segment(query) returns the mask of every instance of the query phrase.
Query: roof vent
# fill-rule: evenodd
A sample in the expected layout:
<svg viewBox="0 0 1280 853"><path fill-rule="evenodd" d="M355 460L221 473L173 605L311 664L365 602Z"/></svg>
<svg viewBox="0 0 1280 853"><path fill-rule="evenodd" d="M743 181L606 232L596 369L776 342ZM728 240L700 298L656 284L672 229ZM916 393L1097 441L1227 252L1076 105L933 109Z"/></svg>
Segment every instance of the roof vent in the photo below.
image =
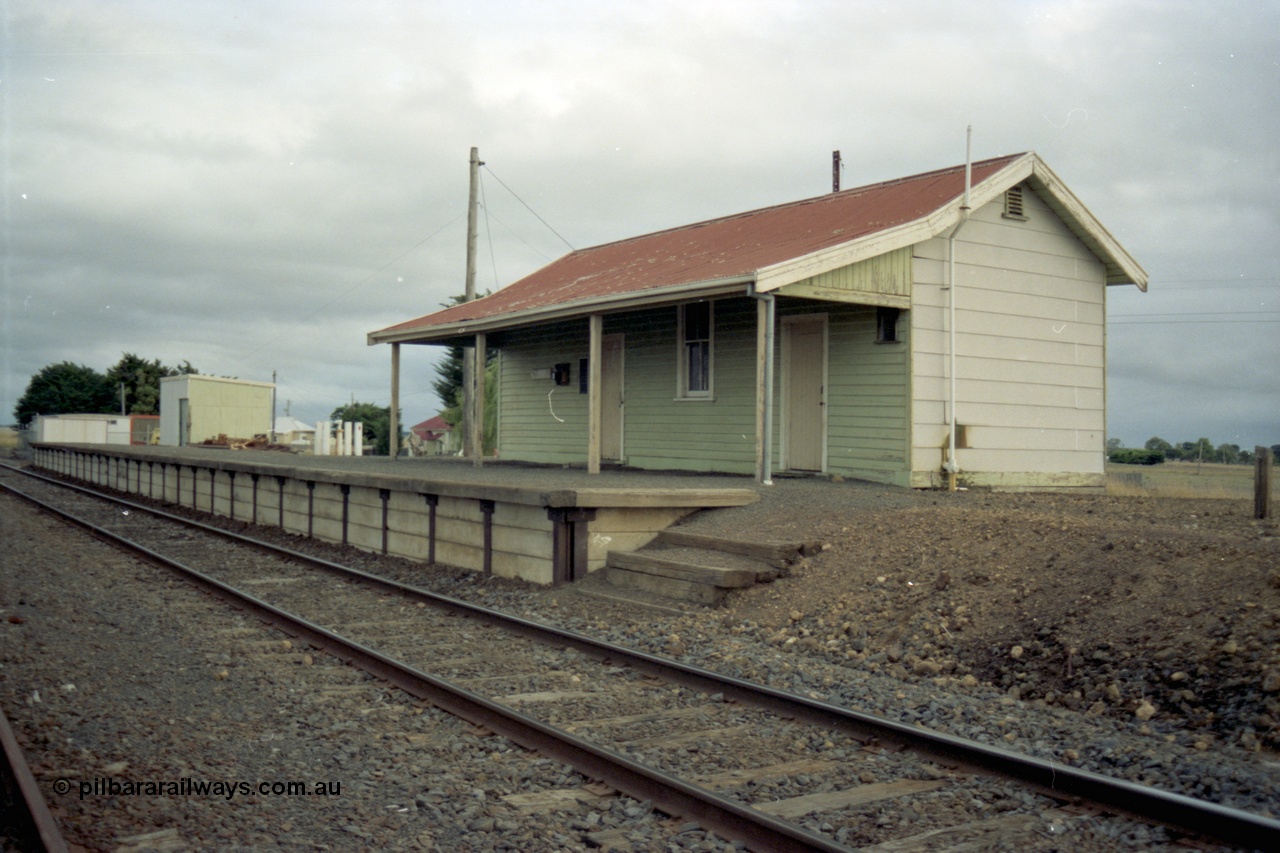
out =
<svg viewBox="0 0 1280 853"><path fill-rule="evenodd" d="M1020 184L1007 189L1004 196L1004 206L1003 217L1023 221L1027 220L1024 210L1023 195L1023 188Z"/></svg>

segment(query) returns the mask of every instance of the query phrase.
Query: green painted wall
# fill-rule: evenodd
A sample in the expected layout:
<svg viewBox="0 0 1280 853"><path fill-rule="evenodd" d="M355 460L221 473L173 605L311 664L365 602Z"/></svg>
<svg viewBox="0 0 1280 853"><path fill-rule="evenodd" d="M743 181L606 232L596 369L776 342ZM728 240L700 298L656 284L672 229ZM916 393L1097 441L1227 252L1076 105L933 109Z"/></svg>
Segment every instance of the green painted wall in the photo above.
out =
<svg viewBox="0 0 1280 853"><path fill-rule="evenodd" d="M618 330L627 333L626 352L624 450L628 463L638 467L750 473L754 470L755 442L755 301L744 298L717 299L713 305L712 370L712 398L677 400L677 309L671 306L614 318Z"/></svg>
<svg viewBox="0 0 1280 853"><path fill-rule="evenodd" d="M904 485L909 482L909 364L910 311L899 314L897 343L876 344L876 308L866 306L828 305L827 472L866 480ZM790 304L779 315L813 313L814 303Z"/></svg>
<svg viewBox="0 0 1280 853"><path fill-rule="evenodd" d="M578 391L578 358L587 356L587 324L586 319L506 333L494 345L500 347L499 390L499 457L542 463L583 463L587 452L587 415L586 396ZM535 371L546 372L564 361L571 364L570 385L557 387L551 378L533 375Z"/></svg>
<svg viewBox="0 0 1280 853"><path fill-rule="evenodd" d="M714 302L713 395L710 399L677 400L677 308L665 307L609 316L604 319L604 334L625 334L623 451L626 463L635 467L752 474L755 463L755 387L756 301L739 296ZM828 315L828 472L883 482L905 484L908 478L909 312L901 313L898 344L875 344L875 308L802 299L778 298L778 319L801 314ZM586 394L579 394L579 359L588 355L586 320L506 333L502 335L500 457L533 462L584 464L587 428ZM774 396L774 459L778 459L782 372L779 345ZM571 364L570 385L557 387L546 374L557 363Z"/></svg>

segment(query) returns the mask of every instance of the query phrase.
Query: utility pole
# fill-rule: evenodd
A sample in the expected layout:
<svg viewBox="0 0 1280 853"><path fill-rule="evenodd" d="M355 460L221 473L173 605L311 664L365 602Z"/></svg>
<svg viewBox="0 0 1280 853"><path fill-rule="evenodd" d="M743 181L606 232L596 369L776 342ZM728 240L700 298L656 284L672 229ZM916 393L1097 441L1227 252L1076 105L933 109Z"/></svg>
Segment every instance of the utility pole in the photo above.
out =
<svg viewBox="0 0 1280 853"><path fill-rule="evenodd" d="M476 415L475 385L477 370L484 370L484 357L477 354L475 346L463 348L463 398L464 454L473 457L477 465L483 454L483 427L473 422ZM479 160L477 147L472 147L470 151L469 188L466 253L466 269L464 301L469 302L475 299L478 187L478 170L483 161Z"/></svg>
<svg viewBox="0 0 1280 853"><path fill-rule="evenodd" d="M277 371L273 369L272 380L272 390L271 394L272 400L272 414L271 423L269 431L269 439L270 443L274 444L276 440L276 430L277 390L276 384L277 382Z"/></svg>

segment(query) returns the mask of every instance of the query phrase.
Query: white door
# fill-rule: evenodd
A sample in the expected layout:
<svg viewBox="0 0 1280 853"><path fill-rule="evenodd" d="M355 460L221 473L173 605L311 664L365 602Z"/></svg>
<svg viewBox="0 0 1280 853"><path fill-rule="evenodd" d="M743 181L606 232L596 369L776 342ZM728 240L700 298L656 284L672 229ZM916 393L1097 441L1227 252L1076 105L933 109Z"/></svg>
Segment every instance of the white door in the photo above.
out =
<svg viewBox="0 0 1280 853"><path fill-rule="evenodd" d="M786 319L784 323L786 338L784 355L786 359L784 392L785 464L788 469L798 471L822 471L824 467L825 443L826 323L825 316Z"/></svg>
<svg viewBox="0 0 1280 853"><path fill-rule="evenodd" d="M620 334L603 335L601 342L601 459L621 461L623 452L623 369L624 335Z"/></svg>

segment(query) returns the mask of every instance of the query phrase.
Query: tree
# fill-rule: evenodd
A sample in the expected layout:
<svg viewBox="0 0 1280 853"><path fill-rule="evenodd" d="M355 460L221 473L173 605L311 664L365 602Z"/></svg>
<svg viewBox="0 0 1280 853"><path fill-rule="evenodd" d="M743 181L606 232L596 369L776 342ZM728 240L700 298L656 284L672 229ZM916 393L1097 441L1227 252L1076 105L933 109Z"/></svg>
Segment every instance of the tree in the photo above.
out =
<svg viewBox="0 0 1280 853"><path fill-rule="evenodd" d="M1214 452L1217 460L1227 464L1233 464L1238 461L1240 449L1238 445L1225 443L1218 446Z"/></svg>
<svg viewBox="0 0 1280 853"><path fill-rule="evenodd" d="M162 377L199 373L187 360L177 367L167 367L157 359L149 361L131 353L123 353L119 362L107 371L106 376L118 393L119 387L123 384L127 413L152 415L159 413L159 384Z"/></svg>
<svg viewBox="0 0 1280 853"><path fill-rule="evenodd" d="M1153 437L1148 439L1144 446L1148 450L1153 450L1160 451L1167 459L1171 456L1174 449L1173 445L1161 438L1157 437Z"/></svg>
<svg viewBox="0 0 1280 853"><path fill-rule="evenodd" d="M462 389L463 381L463 348L459 346L450 346L446 348L445 354L437 363L435 368L437 376L431 384L441 402L441 406L447 408L451 407ZM455 425L451 420L451 425Z"/></svg>
<svg viewBox="0 0 1280 853"><path fill-rule="evenodd" d="M437 364L435 369L437 376L432 385L446 412L453 408L463 385L463 362L464 346L448 346L445 355ZM446 303L441 303L442 307L448 308L465 303L465 295L455 295ZM491 348L486 351L486 366L491 363L497 354L497 350ZM446 414L445 419L452 426L457 426L462 420L452 421ZM490 295L487 290L482 296Z"/></svg>
<svg viewBox="0 0 1280 853"><path fill-rule="evenodd" d="M1106 443L1106 450L1109 452L1121 449L1124 445L1122 439L1112 437L1108 439Z"/></svg>
<svg viewBox="0 0 1280 853"><path fill-rule="evenodd" d="M389 455L390 443L390 406L378 406L372 403L353 403L334 409L329 420L347 422L362 422L365 438L374 442L376 455ZM399 429L400 434L397 438L397 445L402 446L403 429Z"/></svg>
<svg viewBox="0 0 1280 853"><path fill-rule="evenodd" d="M498 365L495 358L486 365L484 389L485 396L483 417L484 421L482 441L483 445L482 455L490 455L496 448L498 399L497 401ZM447 407L441 411L442 418L453 427L463 422L464 399L460 384L455 393L453 405Z"/></svg>
<svg viewBox="0 0 1280 853"><path fill-rule="evenodd" d="M105 376L86 366L64 362L47 366L32 377L24 393L15 405L14 416L18 424L28 424L36 415L107 413L113 411L114 394L112 384Z"/></svg>

